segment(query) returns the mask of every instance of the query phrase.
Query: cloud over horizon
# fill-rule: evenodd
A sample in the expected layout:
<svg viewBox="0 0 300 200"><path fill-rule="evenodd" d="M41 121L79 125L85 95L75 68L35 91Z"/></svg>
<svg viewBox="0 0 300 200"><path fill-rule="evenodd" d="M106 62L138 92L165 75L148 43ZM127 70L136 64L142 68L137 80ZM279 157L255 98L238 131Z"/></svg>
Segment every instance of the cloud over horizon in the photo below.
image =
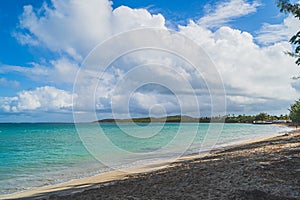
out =
<svg viewBox="0 0 300 200"><path fill-rule="evenodd" d="M0 97L1 104L0 109L2 113L14 113L30 111L36 111L71 112L72 103L72 91L58 88L65 88L65 84L72 85L83 61L94 47L112 37L127 31L143 28L159 28L167 31L165 16L158 14L152 14L146 9L134 9L124 6L113 9L112 2L105 0L88 0L88 3L78 0L68 0L64 1L52 0L52 5L44 4L41 8L37 9L29 5L25 6L19 22L19 29L12 35L23 45L27 45L33 48L44 48L57 54L56 58L48 58L42 63L32 63L31 67L21 66L3 66L0 70L0 74L11 73L18 73L42 85L29 91L20 91L15 97ZM289 16L280 24L264 24L256 37L246 31L230 28L231 21L256 12L261 5L258 1L232 0L221 3L214 7L201 18L184 25L179 25L176 32L189 38L202 47L213 62L223 81L226 91L227 109L228 113L253 113L263 111L270 111L274 113L283 112L299 95L298 82L290 78L299 73L292 58L286 56L283 52L292 49L291 45L286 41L299 23ZM138 115L147 115L153 105L160 105L165 108L164 113L179 113L178 102L173 93L153 85L143 87L132 94L125 93L150 77L163 81L167 85L177 84L177 93L186 92L183 96L185 110L189 113L183 113L193 115L194 104L190 102L187 87L183 87L186 80L190 84L202 105L201 113L210 113L208 90L205 85L205 80L213 80L214 77L204 77L194 71L190 65L175 57L164 52L143 50L123 56L114 62L101 78L97 76L97 67L85 74L91 82L82 83L82 90L86 92L84 96L78 96L77 102L81 105L82 112L90 113L91 107L96 107L100 113L99 117L104 117L111 112L112 104L117 105L119 114L126 113L122 108L129 107ZM114 46L99 54L95 61L101 66L101 60L111 52L115 52L122 48L134 47L135 43L148 36L145 34L129 40L120 41L119 46ZM123 86L116 90L116 85L120 83L133 67L147 65L143 71L136 70L134 76L128 76ZM170 33L161 36L167 41L176 41L169 44L178 45L176 37ZM90 105L87 99L95 97L95 105ZM128 99L131 94L130 105L124 104L124 99ZM154 43L157 38L148 38ZM8 80L2 79L4 85ZM93 88L96 88L96 97L94 93ZM202 68L204 73L208 69ZM173 48L182 48L180 45Z"/></svg>
<svg viewBox="0 0 300 200"><path fill-rule="evenodd" d="M72 108L72 94L63 90L60 90L53 87L46 86L44 87L39 87L34 90L28 91L22 91L17 94L17 96L11 97L0 98L1 104L1 108L6 112L15 113L19 113L29 111L37 110L41 111L60 112L70 111Z"/></svg>

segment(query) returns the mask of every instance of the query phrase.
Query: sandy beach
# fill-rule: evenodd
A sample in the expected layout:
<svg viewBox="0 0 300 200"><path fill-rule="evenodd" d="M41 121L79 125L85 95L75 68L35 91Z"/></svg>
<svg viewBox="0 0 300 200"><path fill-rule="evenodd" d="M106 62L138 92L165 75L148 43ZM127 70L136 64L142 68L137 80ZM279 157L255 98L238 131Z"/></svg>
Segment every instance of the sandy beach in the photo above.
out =
<svg viewBox="0 0 300 200"><path fill-rule="evenodd" d="M3 199L15 199L19 198L32 199L142 199L256 199L300 199L300 131L283 134L275 137L253 141L216 150L207 156L195 155L184 157L173 163L166 161L147 166L141 166L130 169L132 173L117 171L106 173L53 186L43 187L29 191L0 197Z"/></svg>

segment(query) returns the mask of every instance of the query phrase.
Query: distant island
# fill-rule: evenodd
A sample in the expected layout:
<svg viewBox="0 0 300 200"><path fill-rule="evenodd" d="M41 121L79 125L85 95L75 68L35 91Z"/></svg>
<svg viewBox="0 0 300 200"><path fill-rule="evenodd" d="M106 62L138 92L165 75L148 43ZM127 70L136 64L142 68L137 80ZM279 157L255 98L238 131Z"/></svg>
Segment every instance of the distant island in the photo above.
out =
<svg viewBox="0 0 300 200"><path fill-rule="evenodd" d="M95 122L102 123L128 123L132 122L137 123L149 123L153 122L158 123L213 123L248 123L261 124L284 123L290 123L292 122L288 116L287 115L273 116L269 115L265 113L260 113L260 114L252 116L253 115L231 115L211 117L200 117L198 118L192 117L185 115L177 115L157 118L153 117L136 118L124 119L104 119L95 121Z"/></svg>

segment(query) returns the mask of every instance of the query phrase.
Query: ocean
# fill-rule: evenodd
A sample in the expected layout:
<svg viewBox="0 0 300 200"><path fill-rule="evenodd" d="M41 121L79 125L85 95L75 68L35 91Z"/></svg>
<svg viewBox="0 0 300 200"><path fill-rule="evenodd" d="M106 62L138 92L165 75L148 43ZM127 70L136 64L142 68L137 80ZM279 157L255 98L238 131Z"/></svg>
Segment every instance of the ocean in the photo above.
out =
<svg viewBox="0 0 300 200"><path fill-rule="evenodd" d="M289 128L285 127L266 125L238 124L204 124L176 123L164 124L160 123L146 124L98 124L94 123L84 124L28 123L10 123L6 124L0 124L0 195L3 195L43 186L56 184L105 172L118 169L123 169L141 164L145 164L160 160L178 157L178 156L196 153L227 145L252 139L262 138L290 130Z"/></svg>

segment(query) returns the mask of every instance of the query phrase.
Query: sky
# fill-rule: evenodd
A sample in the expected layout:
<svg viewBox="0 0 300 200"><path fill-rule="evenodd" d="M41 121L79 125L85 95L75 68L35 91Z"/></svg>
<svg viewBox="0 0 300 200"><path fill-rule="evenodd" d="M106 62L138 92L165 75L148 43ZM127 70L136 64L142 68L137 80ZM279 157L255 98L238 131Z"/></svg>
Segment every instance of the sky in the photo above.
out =
<svg viewBox="0 0 300 200"><path fill-rule="evenodd" d="M195 0L186 1L180 0L167 1L149 0L139 1L125 0L47 0L43 1L29 0L1 1L0 15L0 122L58 122L91 121L95 119L114 117L118 118L183 114L193 116L206 116L222 114L256 114L262 112L273 114L287 114L289 106L299 98L300 88L299 80L291 79L299 74L299 69L292 58L283 53L292 49L288 41L290 37L298 31L300 22L287 14L280 13L274 1L266 0L228 0L224 1L214 0L201 1ZM105 61L114 54L117 59L104 66Z"/></svg>

